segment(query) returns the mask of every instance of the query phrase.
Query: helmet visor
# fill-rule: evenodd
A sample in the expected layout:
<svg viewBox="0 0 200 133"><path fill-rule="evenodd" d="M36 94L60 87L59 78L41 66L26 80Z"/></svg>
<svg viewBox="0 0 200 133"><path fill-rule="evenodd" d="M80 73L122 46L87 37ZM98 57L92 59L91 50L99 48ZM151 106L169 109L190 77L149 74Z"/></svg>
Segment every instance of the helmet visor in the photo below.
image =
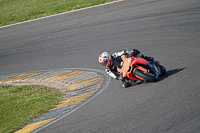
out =
<svg viewBox="0 0 200 133"><path fill-rule="evenodd" d="M103 66L106 66L108 64L108 60L103 61L105 62L99 63Z"/></svg>

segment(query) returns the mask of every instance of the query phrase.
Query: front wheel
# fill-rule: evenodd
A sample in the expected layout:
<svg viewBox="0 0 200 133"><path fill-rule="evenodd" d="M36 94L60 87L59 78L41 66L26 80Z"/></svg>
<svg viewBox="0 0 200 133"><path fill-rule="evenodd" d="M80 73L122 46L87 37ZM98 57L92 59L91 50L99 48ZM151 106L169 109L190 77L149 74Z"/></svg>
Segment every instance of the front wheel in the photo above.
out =
<svg viewBox="0 0 200 133"><path fill-rule="evenodd" d="M154 75L151 74L151 75L148 74L143 72L143 71L136 69L134 73L138 76L144 79L145 79L150 82L157 82L159 80L158 76Z"/></svg>

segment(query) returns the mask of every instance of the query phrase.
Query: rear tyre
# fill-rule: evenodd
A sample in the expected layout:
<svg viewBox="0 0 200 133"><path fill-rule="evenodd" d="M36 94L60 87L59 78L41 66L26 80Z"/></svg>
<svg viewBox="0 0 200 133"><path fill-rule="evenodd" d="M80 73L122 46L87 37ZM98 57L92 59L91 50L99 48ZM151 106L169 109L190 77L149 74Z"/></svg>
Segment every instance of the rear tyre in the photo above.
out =
<svg viewBox="0 0 200 133"><path fill-rule="evenodd" d="M144 79L145 79L150 82L157 82L159 80L158 76L152 74L150 75L146 73L143 72L143 71L136 69L135 72L136 75Z"/></svg>
<svg viewBox="0 0 200 133"><path fill-rule="evenodd" d="M166 74L166 70L164 66L160 65L158 66L160 69L160 73L162 73L158 76L164 76Z"/></svg>

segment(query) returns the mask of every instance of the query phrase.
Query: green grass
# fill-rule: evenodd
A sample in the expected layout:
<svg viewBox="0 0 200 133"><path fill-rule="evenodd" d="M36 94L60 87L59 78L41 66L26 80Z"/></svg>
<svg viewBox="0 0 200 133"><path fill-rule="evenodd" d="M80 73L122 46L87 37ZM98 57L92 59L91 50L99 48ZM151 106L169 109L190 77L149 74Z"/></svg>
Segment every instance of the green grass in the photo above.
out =
<svg viewBox="0 0 200 133"><path fill-rule="evenodd" d="M15 23L33 19L46 16L63 12L76 9L82 8L95 5L100 4L107 2L113 1L115 0L0 0L0 26L7 25Z"/></svg>
<svg viewBox="0 0 200 133"><path fill-rule="evenodd" d="M38 118L39 117L50 109L56 107L54 106L60 102L58 101L61 101L63 94L60 92L56 90L50 89L44 88L46 87L32 86L15 86L17 87L11 86L1 86L0 89L0 133L7 133L15 131L19 129L28 123L30 123L34 118Z"/></svg>

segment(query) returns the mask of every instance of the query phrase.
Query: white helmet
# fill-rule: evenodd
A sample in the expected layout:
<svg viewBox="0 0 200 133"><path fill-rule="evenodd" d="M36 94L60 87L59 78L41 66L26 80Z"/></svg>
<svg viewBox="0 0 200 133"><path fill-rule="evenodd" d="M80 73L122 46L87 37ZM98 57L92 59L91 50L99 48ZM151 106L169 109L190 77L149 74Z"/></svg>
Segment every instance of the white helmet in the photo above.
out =
<svg viewBox="0 0 200 133"><path fill-rule="evenodd" d="M99 55L99 59L98 60L101 65L107 67L109 67L112 61L111 59L111 55L109 53L105 52L104 52Z"/></svg>

